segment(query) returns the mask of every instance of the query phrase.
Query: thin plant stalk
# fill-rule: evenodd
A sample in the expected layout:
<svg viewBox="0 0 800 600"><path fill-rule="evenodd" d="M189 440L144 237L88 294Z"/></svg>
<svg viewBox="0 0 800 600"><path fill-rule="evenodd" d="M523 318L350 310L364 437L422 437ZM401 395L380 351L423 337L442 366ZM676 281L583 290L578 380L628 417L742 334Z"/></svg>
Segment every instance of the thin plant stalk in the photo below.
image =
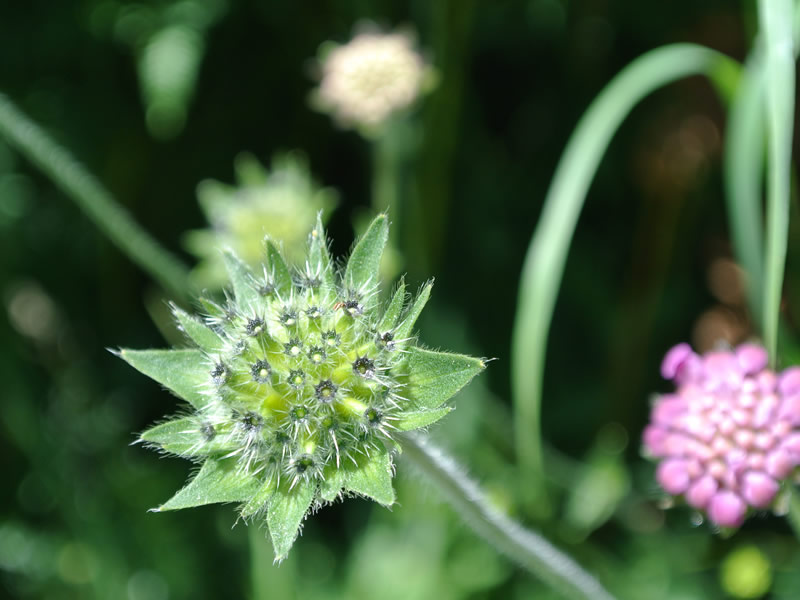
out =
<svg viewBox="0 0 800 600"><path fill-rule="evenodd" d="M766 65L765 89L767 133L767 220L763 314L764 340L772 366L776 367L780 307L788 240L789 203L791 184L791 149L794 120L795 70L792 27L794 20L793 4L791 0L759 0L758 7L760 25L765 45Z"/></svg>
<svg viewBox="0 0 800 600"><path fill-rule="evenodd" d="M638 102L653 91L680 78L701 73L719 80L739 70L736 62L715 51L694 44L676 44L653 50L634 61L612 80L591 105L578 124L565 149L546 197L538 225L529 245L521 276L519 297L512 342L512 384L515 415L515 441L520 466L533 486L540 486L543 481L542 444L540 416L545 355L550 324L571 240L586 194L606 148L622 121Z"/></svg>
<svg viewBox="0 0 800 600"><path fill-rule="evenodd" d="M188 280L186 267L135 222L129 213L119 205L101 183L66 150L56 142L40 127L19 110L6 95L0 93L0 133L8 143L49 176L56 186L76 203L100 230L125 254L136 264L151 275L175 300L186 301L188 297Z"/></svg>
<svg viewBox="0 0 800 600"><path fill-rule="evenodd" d="M614 597L602 587L600 582L569 557L537 533L524 528L493 507L481 490L452 459L422 436L408 434L402 437L403 456L411 461L418 470L431 481L459 516L481 537L502 553L568 598L588 600L610 600Z"/></svg>
<svg viewBox="0 0 800 600"><path fill-rule="evenodd" d="M731 237L735 257L745 272L746 293L752 317L757 323L758 330L763 332L763 296L764 264L762 198L762 188L765 120L763 111L764 59L763 49L757 45L745 64L737 91L730 105L723 160L724 164L723 177Z"/></svg>

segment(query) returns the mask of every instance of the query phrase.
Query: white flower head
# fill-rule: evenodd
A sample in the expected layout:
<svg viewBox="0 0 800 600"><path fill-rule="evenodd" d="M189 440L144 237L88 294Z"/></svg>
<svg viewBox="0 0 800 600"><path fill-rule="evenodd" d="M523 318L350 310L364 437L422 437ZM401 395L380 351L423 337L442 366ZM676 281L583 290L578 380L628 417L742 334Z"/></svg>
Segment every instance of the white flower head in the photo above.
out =
<svg viewBox="0 0 800 600"><path fill-rule="evenodd" d="M385 123L390 116L409 107L417 98L423 89L429 69L422 57L415 49L413 36L406 33L385 33L375 30L358 33L349 43L332 48L321 61L321 81L313 100L320 110L330 113L341 126L375 130Z"/></svg>

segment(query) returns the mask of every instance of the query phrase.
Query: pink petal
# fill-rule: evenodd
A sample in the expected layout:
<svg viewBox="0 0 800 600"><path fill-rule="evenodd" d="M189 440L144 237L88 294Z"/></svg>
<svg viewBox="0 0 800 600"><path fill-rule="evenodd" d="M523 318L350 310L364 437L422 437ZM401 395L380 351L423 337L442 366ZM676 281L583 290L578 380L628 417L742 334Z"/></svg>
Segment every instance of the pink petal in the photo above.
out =
<svg viewBox="0 0 800 600"><path fill-rule="evenodd" d="M781 444L781 448L787 451L793 455L794 460L800 460L800 432L794 432L789 435L785 438Z"/></svg>
<svg viewBox="0 0 800 600"><path fill-rule="evenodd" d="M659 457L664 456L665 452L664 442L668 434L666 430L656 425L651 424L646 427L643 433L643 444L648 452L654 456Z"/></svg>
<svg viewBox="0 0 800 600"><path fill-rule="evenodd" d="M687 408L685 403L680 397L672 395L666 395L660 397L653 407L651 414L651 420L655 423L659 423L667 425L671 424L677 417L685 413Z"/></svg>
<svg viewBox="0 0 800 600"><path fill-rule="evenodd" d="M735 356L730 352L711 352L704 356L703 364L707 381L715 388L721 385L729 387L738 387L743 382L743 376L739 369L739 364Z"/></svg>
<svg viewBox="0 0 800 600"><path fill-rule="evenodd" d="M770 393L774 391L777 384L777 378L773 371L765 370L757 375L757 380L762 393Z"/></svg>
<svg viewBox="0 0 800 600"><path fill-rule="evenodd" d="M773 500L779 488L778 483L766 474L759 471L749 471L744 476L742 486L742 494L747 502L752 506L758 508L766 508Z"/></svg>
<svg viewBox="0 0 800 600"><path fill-rule="evenodd" d="M690 480L686 461L681 459L669 459L659 464L656 474L656 478L664 490L673 495L678 495L684 492L689 486Z"/></svg>
<svg viewBox="0 0 800 600"><path fill-rule="evenodd" d="M718 491L718 485L716 480L710 475L705 475L693 483L689 488L686 494L686 499L689 505L699 509L705 509L711 498Z"/></svg>
<svg viewBox="0 0 800 600"><path fill-rule="evenodd" d="M784 398L781 404L777 415L779 419L785 419L794 426L800 425L800 395L795 394Z"/></svg>
<svg viewBox="0 0 800 600"><path fill-rule="evenodd" d="M662 361L661 368L662 377L668 380L676 379L682 366L684 366L689 358L695 355L688 343L680 343L669 350Z"/></svg>
<svg viewBox="0 0 800 600"><path fill-rule="evenodd" d="M789 395L800 392L800 367L790 367L783 371L779 377L778 386L780 393L784 395Z"/></svg>
<svg viewBox="0 0 800 600"><path fill-rule="evenodd" d="M766 367L768 363L768 354L764 348L755 344L742 344L735 349L736 356L740 367L745 374L754 374Z"/></svg>
<svg viewBox="0 0 800 600"><path fill-rule="evenodd" d="M766 458L765 469L768 474L776 479L781 480L785 479L796 465L796 461L793 460L791 455L786 449L778 449L768 454Z"/></svg>
<svg viewBox="0 0 800 600"><path fill-rule="evenodd" d="M741 497L729 490L723 490L713 495L708 506L708 515L711 521L722 527L737 527L742 524L746 511L746 506Z"/></svg>

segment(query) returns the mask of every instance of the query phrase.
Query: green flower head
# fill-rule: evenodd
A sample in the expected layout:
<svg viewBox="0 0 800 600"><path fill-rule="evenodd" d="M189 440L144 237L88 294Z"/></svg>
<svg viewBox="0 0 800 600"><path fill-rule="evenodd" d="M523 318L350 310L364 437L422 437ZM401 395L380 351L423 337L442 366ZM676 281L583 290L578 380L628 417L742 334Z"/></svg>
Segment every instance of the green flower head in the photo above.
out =
<svg viewBox="0 0 800 600"><path fill-rule="evenodd" d="M243 519L266 521L278 561L286 556L307 513L342 496L361 495L388 506L396 500L392 486L393 454L400 450L403 432L425 427L439 420L453 408L446 402L485 366L484 361L468 356L437 352L418 346L412 329L432 290L428 282L410 303L402 281L387 304L381 301L378 270L388 233L387 218L380 214L357 244L343 270L333 268L320 218L308 238L307 256L301 266L290 270L274 242L266 241L264 265L255 273L231 252L224 254L232 292L224 304L203 300L204 317L200 320L175 307L176 319L196 348L164 350L121 350L120 356L138 370L160 382L192 406L190 414L157 425L140 435L141 442L203 464L191 482L157 510L165 511L219 502L237 502Z"/></svg>

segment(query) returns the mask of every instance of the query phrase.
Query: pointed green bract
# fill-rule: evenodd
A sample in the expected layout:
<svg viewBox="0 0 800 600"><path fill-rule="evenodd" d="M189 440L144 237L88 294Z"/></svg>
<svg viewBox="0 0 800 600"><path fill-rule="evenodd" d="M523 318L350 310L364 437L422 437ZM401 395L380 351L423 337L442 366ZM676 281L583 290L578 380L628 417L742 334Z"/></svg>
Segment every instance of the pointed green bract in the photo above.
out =
<svg viewBox="0 0 800 600"><path fill-rule="evenodd" d="M401 280L393 296L391 301L386 310L379 326L379 332L386 332L392 330L395 326L402 311L405 300L405 283Z"/></svg>
<svg viewBox="0 0 800 600"><path fill-rule="evenodd" d="M390 455L385 449L373 452L366 462L346 475L346 489L370 498L386 506L392 505L395 500L395 494L392 485L392 463Z"/></svg>
<svg viewBox="0 0 800 600"><path fill-rule="evenodd" d="M258 490L240 510L240 513L243 518L249 517L265 508L275 492L277 487L277 481L275 477L269 476L261 485Z"/></svg>
<svg viewBox="0 0 800 600"><path fill-rule="evenodd" d="M393 425L400 431L409 431L426 427L436 422L453 410L451 406L446 406L435 409L410 412L404 413Z"/></svg>
<svg viewBox="0 0 800 600"><path fill-rule="evenodd" d="M338 497L344 486L345 478L345 471L341 468L333 468L325 470L325 477L319 486L319 494L321 499L330 502L334 500Z"/></svg>
<svg viewBox="0 0 800 600"><path fill-rule="evenodd" d="M209 366L201 350L193 349L163 350L137 350L123 349L118 353L123 359L136 369L163 385L197 409L202 409L209 401L209 396L203 393L204 386L208 382Z"/></svg>
<svg viewBox="0 0 800 600"><path fill-rule="evenodd" d="M242 502L248 500L257 489L257 481L239 468L236 459L226 459L222 460L208 459L191 482L174 495L170 500L156 510L160 512L193 507L216 503L235 502Z"/></svg>
<svg viewBox="0 0 800 600"><path fill-rule="evenodd" d="M298 534L302 522L313 501L315 490L315 483L308 481L300 481L290 492L282 488L277 490L270 501L267 513L267 521L277 561L283 560L287 555Z"/></svg>
<svg viewBox="0 0 800 600"><path fill-rule="evenodd" d="M408 338L412 333L413 328L419 316L429 299L433 285L433 281L428 281L422 288L416 297L413 303L409 308L405 316L395 332L395 339L399 341Z"/></svg>
<svg viewBox="0 0 800 600"><path fill-rule="evenodd" d="M186 457L217 455L226 454L236 449L236 445L226 435L218 435L210 424L205 424L195 416L178 418L158 425L147 430L140 435L140 441L155 445L167 452Z"/></svg>
<svg viewBox="0 0 800 600"><path fill-rule="evenodd" d="M157 425L147 430L140 435L140 440L152 444L156 444L164 450L179 455L191 455L196 448L205 444L206 439L201 430L197 425L197 419L193 417L185 417Z"/></svg>
<svg viewBox="0 0 800 600"><path fill-rule="evenodd" d="M344 285L351 290L359 290L365 287L376 286L379 281L379 269L383 251L388 239L388 221L386 215L382 214L376 217L354 248L347 264L344 277Z"/></svg>
<svg viewBox="0 0 800 600"><path fill-rule="evenodd" d="M253 275L247 266L237 257L226 250L223 254L224 262L230 278L231 284L236 301L251 310L258 305L259 295L257 290L253 283Z"/></svg>
<svg viewBox="0 0 800 600"><path fill-rule="evenodd" d="M172 309L175 316L178 320L182 329L191 340L200 348L208 353L215 353L222 347L223 341L214 331L202 322L176 306L173 306Z"/></svg>
<svg viewBox="0 0 800 600"><path fill-rule="evenodd" d="M267 262L272 276L274 278L272 282L277 292L285 296L291 293L293 283L290 271L278 248L271 240L267 240L265 245Z"/></svg>
<svg viewBox="0 0 800 600"><path fill-rule="evenodd" d="M486 367L483 360L464 355L445 353L414 347L409 349L409 363L408 392L418 407L432 409L437 408L454 395L476 375Z"/></svg>
<svg viewBox="0 0 800 600"><path fill-rule="evenodd" d="M313 273L319 273L319 275L327 286L332 287L335 285L335 278L331 263L330 257L328 252L327 241L322 221L322 214L320 211L317 215L316 224L310 235L309 252L309 256L308 261Z"/></svg>

